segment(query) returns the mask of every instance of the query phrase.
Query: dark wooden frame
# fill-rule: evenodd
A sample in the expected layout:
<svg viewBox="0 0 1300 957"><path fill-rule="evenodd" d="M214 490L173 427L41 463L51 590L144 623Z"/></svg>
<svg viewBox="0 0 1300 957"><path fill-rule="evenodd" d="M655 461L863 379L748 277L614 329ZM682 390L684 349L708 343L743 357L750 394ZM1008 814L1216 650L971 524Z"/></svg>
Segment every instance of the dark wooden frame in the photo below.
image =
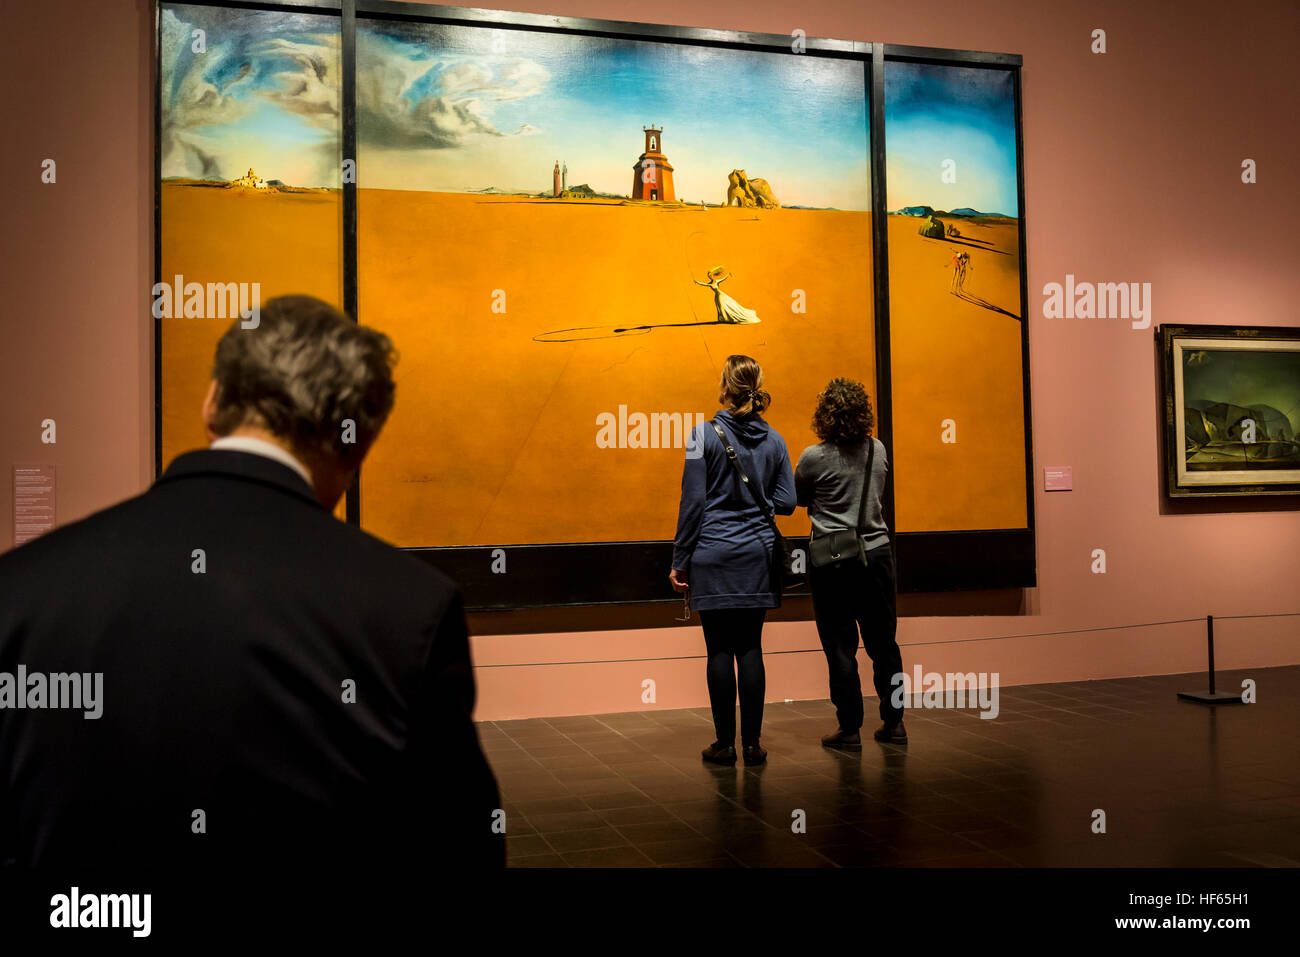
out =
<svg viewBox="0 0 1300 957"><path fill-rule="evenodd" d="M863 63L869 121L873 236L877 433L892 456L892 422L884 111L884 62L893 59L1007 70L1014 76L1020 239L1021 304L1027 522L1023 529L896 534L895 538L899 591L911 593L1032 586L1036 584L1032 442L1030 406L1023 139L1019 56L808 37L802 54L792 53L791 36L728 31L375 0L283 0L275 4L237 0L166 0L168 4L338 14L342 38L342 150L344 159L356 159L355 86L355 32L357 19L402 20L764 51L779 54L857 59ZM488 610L571 605L612 605L678 601L666 583L673 545L671 541L411 548L411 553L443 569L462 585L470 608ZM344 306L357 319L356 185L343 184ZM161 267L161 213L160 103L157 72L161 0L155 0L155 282ZM155 320L155 465L161 473L160 322ZM360 524L359 481L347 492L347 521ZM507 551L509 575L494 575L489 571L495 549ZM893 473L891 469L885 500L887 519L893 527Z"/></svg>
<svg viewBox="0 0 1300 957"><path fill-rule="evenodd" d="M1160 364L1160 441L1164 494L1171 499L1233 498L1265 496L1295 496L1300 493L1300 482L1259 484L1254 483L1196 486L1179 484L1177 473L1178 460L1183 453L1183 437L1177 430L1177 397L1175 392L1174 343L1179 338L1218 339L1228 343L1250 340L1274 339L1300 342L1300 327L1211 325L1161 325L1154 331Z"/></svg>

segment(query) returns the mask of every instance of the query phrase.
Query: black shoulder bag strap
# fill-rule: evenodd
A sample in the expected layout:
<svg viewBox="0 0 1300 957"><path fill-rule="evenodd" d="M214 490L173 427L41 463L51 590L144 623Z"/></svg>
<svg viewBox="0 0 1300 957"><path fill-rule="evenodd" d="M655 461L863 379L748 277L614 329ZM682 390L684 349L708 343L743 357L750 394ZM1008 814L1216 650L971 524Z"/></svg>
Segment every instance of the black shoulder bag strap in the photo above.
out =
<svg viewBox="0 0 1300 957"><path fill-rule="evenodd" d="M724 447L728 458L737 471L743 483L750 491L751 495L758 505L773 533L773 543L770 569L772 590L779 595L784 588L794 584L802 583L806 573L794 570L792 547L784 538L776 524L774 514L768 506L761 489L754 486L739 460L735 449L715 419L710 421Z"/></svg>
<svg viewBox="0 0 1300 957"><path fill-rule="evenodd" d="M865 512L868 499L868 493L871 486L873 475L873 467L875 451L875 439L868 435L869 450L867 460L864 480L856 524L856 532L860 538L862 534L862 528L865 522Z"/></svg>
<svg viewBox="0 0 1300 957"><path fill-rule="evenodd" d="M749 477L740 463L734 447L729 441L724 432L715 420L711 420L711 424L722 443L728 458L736 469L743 483L750 491L768 523L772 526L773 530L780 534L776 527L774 515L768 507L762 492L753 486Z"/></svg>

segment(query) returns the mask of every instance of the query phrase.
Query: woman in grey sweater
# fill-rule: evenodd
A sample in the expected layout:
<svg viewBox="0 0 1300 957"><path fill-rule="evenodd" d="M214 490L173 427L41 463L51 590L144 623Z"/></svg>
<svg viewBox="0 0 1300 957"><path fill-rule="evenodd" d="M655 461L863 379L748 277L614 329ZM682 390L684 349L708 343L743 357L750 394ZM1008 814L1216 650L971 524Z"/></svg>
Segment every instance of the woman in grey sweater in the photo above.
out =
<svg viewBox="0 0 1300 957"><path fill-rule="evenodd" d="M881 502L888 466L884 445L870 435L874 422L870 399L861 383L836 377L819 396L811 427L822 442L803 450L794 473L798 504L809 509L813 543L836 532L856 529L862 546L843 551L849 558L809 569L816 625L828 663L831 696L840 726L835 733L822 737L823 746L857 750L861 747L860 730L864 720L863 699L856 658L859 636L873 664L873 678L883 725L873 734L877 740L901 744L907 741L902 708L893 702L894 677L902 673L901 652L896 640L896 585L891 546ZM869 456L872 464L869 484L864 487ZM810 545L810 552L815 559L818 551Z"/></svg>

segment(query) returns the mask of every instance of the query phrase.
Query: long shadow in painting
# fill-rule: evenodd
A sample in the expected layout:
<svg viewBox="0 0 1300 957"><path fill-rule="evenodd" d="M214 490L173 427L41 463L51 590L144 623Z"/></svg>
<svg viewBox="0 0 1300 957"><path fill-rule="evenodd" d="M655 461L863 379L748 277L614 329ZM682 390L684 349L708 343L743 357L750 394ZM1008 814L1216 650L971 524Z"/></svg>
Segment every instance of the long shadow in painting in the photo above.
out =
<svg viewBox="0 0 1300 957"><path fill-rule="evenodd" d="M964 290L960 290L953 293L953 294L966 301L971 303L1007 316L1019 321L1021 317L998 306L980 297L974 295Z"/></svg>
<svg viewBox="0 0 1300 957"><path fill-rule="evenodd" d="M533 341L542 342L567 342L589 340L648 334L652 330L660 328L685 328L703 326L723 325L727 324L715 320L706 322L650 324L627 327L578 327L543 333L533 337Z"/></svg>

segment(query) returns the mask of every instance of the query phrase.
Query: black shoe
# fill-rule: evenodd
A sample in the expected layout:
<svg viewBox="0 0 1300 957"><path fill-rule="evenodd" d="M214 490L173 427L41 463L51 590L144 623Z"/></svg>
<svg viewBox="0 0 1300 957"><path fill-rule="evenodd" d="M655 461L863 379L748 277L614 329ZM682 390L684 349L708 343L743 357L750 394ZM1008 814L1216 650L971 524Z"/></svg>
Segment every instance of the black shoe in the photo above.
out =
<svg viewBox="0 0 1300 957"><path fill-rule="evenodd" d="M902 745L908 743L908 736L904 725L901 721L894 725L883 724L873 734L874 739L885 743Z"/></svg>
<svg viewBox="0 0 1300 957"><path fill-rule="evenodd" d="M756 743L743 747L743 755L745 766L765 764L768 752Z"/></svg>
<svg viewBox="0 0 1300 957"><path fill-rule="evenodd" d="M847 750L861 750L861 740L859 731L848 731L841 729L834 733L821 737L822 747Z"/></svg>
<svg viewBox="0 0 1300 957"><path fill-rule="evenodd" d="M737 753L734 745L716 741L702 751L702 756L705 761L723 765L735 765L737 761Z"/></svg>

